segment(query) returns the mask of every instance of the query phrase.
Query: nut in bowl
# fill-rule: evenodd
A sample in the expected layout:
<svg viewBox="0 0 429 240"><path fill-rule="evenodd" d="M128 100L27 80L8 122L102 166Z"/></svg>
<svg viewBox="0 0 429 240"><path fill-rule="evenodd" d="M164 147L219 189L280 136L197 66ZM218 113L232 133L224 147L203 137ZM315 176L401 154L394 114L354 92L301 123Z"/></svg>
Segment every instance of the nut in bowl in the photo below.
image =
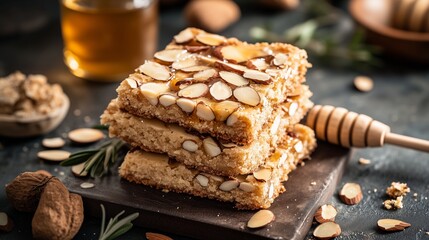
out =
<svg viewBox="0 0 429 240"><path fill-rule="evenodd" d="M350 13L356 22L365 29L368 41L375 45L380 46L386 55L392 56L403 62L410 60L417 63L429 65L429 54L423 54L429 52L429 24L424 22L429 14L429 8L419 8L420 4L407 4L410 6L403 6L405 2L411 2L402 0L351 0L349 7ZM417 0L416 2L424 1L426 0ZM420 22L416 17L419 16ZM406 11L401 11L405 8ZM399 25L398 21L402 22Z"/></svg>
<svg viewBox="0 0 429 240"><path fill-rule="evenodd" d="M61 87L56 84L49 85L45 76L41 75L27 75L17 72L0 79L0 135L10 137L26 137L35 136L47 133L56 128L62 122L68 111L70 104L69 98L63 92Z"/></svg>

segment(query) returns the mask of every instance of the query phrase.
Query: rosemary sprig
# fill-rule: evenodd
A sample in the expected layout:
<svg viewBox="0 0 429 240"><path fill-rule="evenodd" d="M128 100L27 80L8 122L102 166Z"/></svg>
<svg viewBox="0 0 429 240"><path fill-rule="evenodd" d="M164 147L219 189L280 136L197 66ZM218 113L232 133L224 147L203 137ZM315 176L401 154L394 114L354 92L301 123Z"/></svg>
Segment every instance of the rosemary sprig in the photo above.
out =
<svg viewBox="0 0 429 240"><path fill-rule="evenodd" d="M121 148L125 146L124 142L118 139L114 139L107 142L102 145L97 149L80 151L75 153L71 154L69 158L61 163L60 165L65 166L71 166L79 164L84 162L84 167L82 172L88 172L92 178L101 177L107 173L108 173L110 166L114 164L118 158L118 153Z"/></svg>
<svg viewBox="0 0 429 240"><path fill-rule="evenodd" d="M105 209L103 204L100 205L100 206L102 210L102 220L99 240L111 240L116 238L130 230L133 226L132 221L136 219L139 215L139 213L134 213L130 215L119 220L119 218L123 213L124 215L124 211L122 211L113 218L110 219L109 222L105 228L106 216L106 214Z"/></svg>

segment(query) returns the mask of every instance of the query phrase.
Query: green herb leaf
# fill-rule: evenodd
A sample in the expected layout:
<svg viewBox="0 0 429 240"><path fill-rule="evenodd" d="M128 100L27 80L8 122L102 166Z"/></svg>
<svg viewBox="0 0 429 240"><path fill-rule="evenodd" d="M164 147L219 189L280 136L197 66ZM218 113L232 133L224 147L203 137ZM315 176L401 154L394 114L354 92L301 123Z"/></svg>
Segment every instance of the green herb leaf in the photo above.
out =
<svg viewBox="0 0 429 240"><path fill-rule="evenodd" d="M136 219L139 215L139 213L134 213L119 220L119 217L124 214L124 211L122 211L113 218L110 219L108 224L105 228L106 216L105 207L101 204L102 215L102 219L100 235L99 240L111 240L116 238L122 235L128 231L133 227L132 221Z"/></svg>

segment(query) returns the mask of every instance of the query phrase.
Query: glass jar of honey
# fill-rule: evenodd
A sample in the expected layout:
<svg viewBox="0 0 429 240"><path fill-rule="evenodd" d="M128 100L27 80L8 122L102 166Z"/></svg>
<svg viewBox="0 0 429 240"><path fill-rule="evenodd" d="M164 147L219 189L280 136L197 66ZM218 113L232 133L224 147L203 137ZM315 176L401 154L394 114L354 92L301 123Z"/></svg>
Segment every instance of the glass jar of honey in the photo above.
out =
<svg viewBox="0 0 429 240"><path fill-rule="evenodd" d="M123 79L123 77L130 73L147 59L151 58L156 48L158 29L158 5L157 0L60 0L61 4L61 18L62 32L64 43L64 59L65 63L73 74L79 77L99 81L118 81Z"/></svg>

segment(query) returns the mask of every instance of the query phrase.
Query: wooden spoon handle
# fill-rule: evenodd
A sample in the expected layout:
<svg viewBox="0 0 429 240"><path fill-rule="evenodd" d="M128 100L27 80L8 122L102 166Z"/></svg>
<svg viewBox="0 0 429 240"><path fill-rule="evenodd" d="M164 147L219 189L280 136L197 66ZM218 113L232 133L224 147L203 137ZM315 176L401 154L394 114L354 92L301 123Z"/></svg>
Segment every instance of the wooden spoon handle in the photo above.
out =
<svg viewBox="0 0 429 240"><path fill-rule="evenodd" d="M387 143L422 151L429 152L429 141L405 136L393 133L390 132L390 127L378 121L374 120L370 117L366 115L348 111L347 109L325 105L326 106L316 105L310 111L308 115L306 124L314 130L316 135L319 139L323 140L346 147L375 147L382 146Z"/></svg>

